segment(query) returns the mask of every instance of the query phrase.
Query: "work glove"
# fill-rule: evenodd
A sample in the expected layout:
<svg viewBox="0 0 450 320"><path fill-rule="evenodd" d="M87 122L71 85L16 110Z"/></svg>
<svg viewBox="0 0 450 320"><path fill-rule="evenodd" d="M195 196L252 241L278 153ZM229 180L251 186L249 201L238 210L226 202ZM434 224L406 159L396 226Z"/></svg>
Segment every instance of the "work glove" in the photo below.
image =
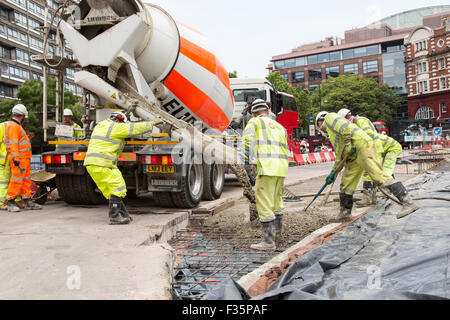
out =
<svg viewBox="0 0 450 320"><path fill-rule="evenodd" d="M155 126L159 125L160 124L164 123L164 121L158 118L156 118L152 121L152 125Z"/></svg>
<svg viewBox="0 0 450 320"><path fill-rule="evenodd" d="M20 161L16 159L13 159L13 162L16 167L19 167L20 165Z"/></svg>
<svg viewBox="0 0 450 320"><path fill-rule="evenodd" d="M336 178L336 173L334 170L332 173L327 176L326 181L327 185L333 184L335 182Z"/></svg>
<svg viewBox="0 0 450 320"><path fill-rule="evenodd" d="M244 164L247 165L249 164L249 150L244 150L244 154L243 159Z"/></svg>
<svg viewBox="0 0 450 320"><path fill-rule="evenodd" d="M356 154L356 148L350 143L352 142L350 142L346 144L344 148L344 153L346 153L350 155L354 154L355 152Z"/></svg>

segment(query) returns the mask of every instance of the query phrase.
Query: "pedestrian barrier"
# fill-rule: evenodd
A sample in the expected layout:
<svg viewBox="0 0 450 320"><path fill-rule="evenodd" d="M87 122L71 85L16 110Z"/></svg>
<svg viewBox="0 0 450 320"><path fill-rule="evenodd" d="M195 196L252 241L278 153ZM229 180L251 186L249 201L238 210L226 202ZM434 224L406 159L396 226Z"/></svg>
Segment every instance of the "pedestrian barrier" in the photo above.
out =
<svg viewBox="0 0 450 320"><path fill-rule="evenodd" d="M334 152L323 152L321 153L299 154L294 154L294 159L296 166L301 166L311 164L330 162L335 161L336 157Z"/></svg>

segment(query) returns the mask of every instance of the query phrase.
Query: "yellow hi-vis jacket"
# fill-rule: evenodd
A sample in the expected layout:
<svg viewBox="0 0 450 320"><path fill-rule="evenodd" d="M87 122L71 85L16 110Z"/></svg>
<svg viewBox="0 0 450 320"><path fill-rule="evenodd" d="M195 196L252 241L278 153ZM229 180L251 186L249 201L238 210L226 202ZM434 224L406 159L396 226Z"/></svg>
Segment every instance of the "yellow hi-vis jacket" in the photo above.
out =
<svg viewBox="0 0 450 320"><path fill-rule="evenodd" d="M400 148L400 150L402 149L401 145L394 139L388 136L378 133L375 127L370 120L364 117L357 116L355 122L356 125L360 128L375 141L375 144L377 148L377 152L380 156L386 153L392 148L395 147L396 149Z"/></svg>
<svg viewBox="0 0 450 320"><path fill-rule="evenodd" d="M117 160L122 152L124 145L124 139L139 135L153 130L153 126L151 122L127 123L117 123L108 119L97 124L93 131L84 163L84 166L96 166L114 169L117 169Z"/></svg>
<svg viewBox="0 0 450 320"><path fill-rule="evenodd" d="M284 127L269 117L263 115L250 120L244 130L242 141L244 148L249 151L249 159L251 163L254 158L256 158L256 160L258 175L269 176L286 177L289 165L289 151L287 143L287 133Z"/></svg>
<svg viewBox="0 0 450 320"><path fill-rule="evenodd" d="M347 143L351 143L358 151L358 147L363 145L365 141L372 143L372 139L361 129L355 124L354 124L342 117L341 117L336 113L328 113L325 117L324 125L325 127L331 143L332 144L336 154L336 165L340 162L343 157L344 148Z"/></svg>
<svg viewBox="0 0 450 320"><path fill-rule="evenodd" d="M1 142L0 149L0 165L4 166L7 160L7 157L8 153L6 149L5 136L5 122L4 122L0 124L0 144Z"/></svg>

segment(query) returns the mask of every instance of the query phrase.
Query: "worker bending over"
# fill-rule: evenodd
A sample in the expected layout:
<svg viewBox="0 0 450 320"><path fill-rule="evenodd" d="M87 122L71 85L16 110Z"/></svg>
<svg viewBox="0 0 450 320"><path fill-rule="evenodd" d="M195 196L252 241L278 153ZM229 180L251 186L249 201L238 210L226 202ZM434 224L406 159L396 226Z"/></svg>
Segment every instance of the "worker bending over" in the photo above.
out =
<svg viewBox="0 0 450 320"><path fill-rule="evenodd" d="M383 169L386 174L393 177L393 175L398 156L402 153L402 146L394 139L386 135L378 133L375 127L369 119L361 116L354 116L349 109L341 109L338 113L340 116L345 118L355 124L374 140L377 150L378 157ZM364 196L362 201L355 203L359 206L365 206L373 204L376 204L376 200L377 188L366 171L363 175L363 192Z"/></svg>
<svg viewBox="0 0 450 320"><path fill-rule="evenodd" d="M25 120L28 116L28 111L24 105L18 104L13 107L12 112L12 119L5 124L5 136L6 150L9 154L9 159L11 171L11 179L9 183L7 195L8 207L8 211L13 212L17 212L21 210L17 204L17 200L22 199L24 203L24 210L37 210L43 208L31 200L32 194L31 187L32 183L31 178L31 164L32 152L31 143L29 138L22 126Z"/></svg>
<svg viewBox="0 0 450 320"><path fill-rule="evenodd" d="M331 173L326 180L327 184L332 184L335 180L338 173L336 169L339 165L339 161L345 161L345 170L343 174L340 189L340 212L335 221L337 222L350 221L352 218L351 213L353 206L353 196L362 175L365 170L377 186L388 192L390 191L403 205L402 210L398 213L397 218L401 218L414 212L420 208L412 200L406 189L401 182L395 181L393 177L385 173L378 159L376 147L373 139L369 136L361 129L336 113L329 113L325 111L318 114L315 121L317 129L329 137L336 153L336 162Z"/></svg>
<svg viewBox="0 0 450 320"><path fill-rule="evenodd" d="M109 119L103 121L97 124L93 131L84 163L85 167L105 198L109 200L109 217L111 225L129 224L132 220L127 211L122 199L126 197L127 190L123 176L117 166L117 162L123 149L125 138L129 138L143 134L152 131L154 126L163 122L157 118L151 122L127 123L127 119L125 114L121 112L113 112Z"/></svg>
<svg viewBox="0 0 450 320"><path fill-rule="evenodd" d="M276 245L275 240L281 239L284 209L282 197L284 192L284 181L287 174L289 164L288 159L287 132L283 127L270 117L270 110L268 104L261 99L256 99L251 106L251 112L253 117L248 123L244 131L242 140L245 151L249 158L251 163L256 163L257 167L257 177L255 187L255 191L256 205L261 225L263 237L263 241L257 244L251 245L251 249L262 251L272 251L276 249Z"/></svg>

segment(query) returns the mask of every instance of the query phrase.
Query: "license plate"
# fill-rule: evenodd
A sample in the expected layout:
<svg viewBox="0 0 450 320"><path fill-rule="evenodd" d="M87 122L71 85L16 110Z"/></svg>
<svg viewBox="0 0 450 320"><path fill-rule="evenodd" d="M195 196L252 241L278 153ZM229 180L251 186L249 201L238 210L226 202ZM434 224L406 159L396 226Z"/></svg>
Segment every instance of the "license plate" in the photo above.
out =
<svg viewBox="0 0 450 320"><path fill-rule="evenodd" d="M174 166L160 165L146 165L144 168L144 173L166 173L170 174L175 172L175 168Z"/></svg>

